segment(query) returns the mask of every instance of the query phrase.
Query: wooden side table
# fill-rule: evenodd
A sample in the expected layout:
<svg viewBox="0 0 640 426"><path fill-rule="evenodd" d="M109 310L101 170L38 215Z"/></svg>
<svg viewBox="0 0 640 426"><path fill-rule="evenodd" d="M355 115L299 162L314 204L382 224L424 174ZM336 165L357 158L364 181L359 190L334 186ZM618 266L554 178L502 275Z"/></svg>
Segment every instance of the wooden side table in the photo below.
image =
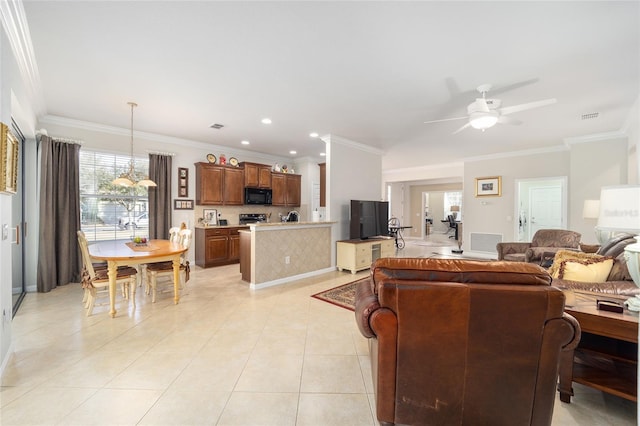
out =
<svg viewBox="0 0 640 426"><path fill-rule="evenodd" d="M560 398L562 402L569 403L573 394L572 381L633 401L637 401L638 318L638 314L633 312L615 313L597 310L595 299L588 302L581 302L573 307L567 307L565 311L576 318L580 325L582 332L582 338L575 351L568 351L561 354L559 370L559 386Z"/></svg>

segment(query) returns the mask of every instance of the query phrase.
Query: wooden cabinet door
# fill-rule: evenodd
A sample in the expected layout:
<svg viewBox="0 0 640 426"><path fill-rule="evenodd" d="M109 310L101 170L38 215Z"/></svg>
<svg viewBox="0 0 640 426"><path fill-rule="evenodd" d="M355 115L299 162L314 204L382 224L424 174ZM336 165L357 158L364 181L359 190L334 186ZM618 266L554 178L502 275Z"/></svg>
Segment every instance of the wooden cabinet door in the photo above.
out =
<svg viewBox="0 0 640 426"><path fill-rule="evenodd" d="M286 205L292 207L296 207L300 206L301 202L301 175L285 174L286 186Z"/></svg>
<svg viewBox="0 0 640 426"><path fill-rule="evenodd" d="M258 188L272 189L272 174L270 166L260 166L258 170Z"/></svg>
<svg viewBox="0 0 640 426"><path fill-rule="evenodd" d="M206 239L206 243L205 247L206 253L206 263L209 264L213 263L227 260L228 256L228 242L229 238L228 235L216 235L212 236L208 236Z"/></svg>
<svg viewBox="0 0 640 426"><path fill-rule="evenodd" d="M229 240L228 259L231 260L239 260L240 258L240 238L239 234L235 234L237 235L231 235L229 236Z"/></svg>
<svg viewBox="0 0 640 426"><path fill-rule="evenodd" d="M243 205L244 172L241 168L224 168L224 186L223 197L225 205Z"/></svg>
<svg viewBox="0 0 640 426"><path fill-rule="evenodd" d="M244 187L259 187L259 169L258 165L249 163L244 163Z"/></svg>
<svg viewBox="0 0 640 426"><path fill-rule="evenodd" d="M286 206L286 188L285 175L280 173L273 173L271 181L272 181L272 206Z"/></svg>
<svg viewBox="0 0 640 426"><path fill-rule="evenodd" d="M196 205L221 205L223 202L223 183L224 177L223 172L224 170L218 167L200 163L196 163Z"/></svg>

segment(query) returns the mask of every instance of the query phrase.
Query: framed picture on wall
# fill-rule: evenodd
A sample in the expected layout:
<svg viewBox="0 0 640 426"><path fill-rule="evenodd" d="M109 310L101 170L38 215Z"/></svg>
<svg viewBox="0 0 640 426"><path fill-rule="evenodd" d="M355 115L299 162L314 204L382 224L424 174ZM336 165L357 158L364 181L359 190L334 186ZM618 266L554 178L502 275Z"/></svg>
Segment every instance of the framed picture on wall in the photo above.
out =
<svg viewBox="0 0 640 426"><path fill-rule="evenodd" d="M17 186L19 146L18 141L10 131L8 126L3 123L0 123L0 150L0 191L6 193L15 194L17 191Z"/></svg>
<svg viewBox="0 0 640 426"><path fill-rule="evenodd" d="M174 209L177 210L193 210L194 208L194 202L192 199L190 200L175 199L174 202Z"/></svg>
<svg viewBox="0 0 640 426"><path fill-rule="evenodd" d="M217 225L217 209L203 209L203 221L208 224L211 225Z"/></svg>
<svg viewBox="0 0 640 426"><path fill-rule="evenodd" d="M178 197L188 197L188 175L189 171L188 168L178 168Z"/></svg>
<svg viewBox="0 0 640 426"><path fill-rule="evenodd" d="M490 196L501 196L501 179L500 175L495 177L484 177L475 179L475 197Z"/></svg>

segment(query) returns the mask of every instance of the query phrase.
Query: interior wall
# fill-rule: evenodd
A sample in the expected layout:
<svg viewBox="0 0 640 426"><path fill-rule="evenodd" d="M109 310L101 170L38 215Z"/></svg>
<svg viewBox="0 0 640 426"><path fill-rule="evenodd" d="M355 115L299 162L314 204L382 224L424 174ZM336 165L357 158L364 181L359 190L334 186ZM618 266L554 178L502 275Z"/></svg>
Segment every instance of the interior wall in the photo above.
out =
<svg viewBox="0 0 640 426"><path fill-rule="evenodd" d="M335 241L349 238L350 212L350 203L351 199L370 200L384 200L382 181L381 162L382 152L335 135L326 136L327 148L327 184L328 190L327 197L329 220L338 222L334 228L332 245L334 252L332 256L332 265L335 265Z"/></svg>
<svg viewBox="0 0 640 426"><path fill-rule="evenodd" d="M597 244L594 228L597 220L591 219L584 219L582 216L584 201L588 199L596 200L600 199L600 190L603 186L627 184L629 175L628 170L629 161L624 161L628 156L628 141L626 137L570 144L569 207L569 229L582 233L582 242L589 244Z"/></svg>
<svg viewBox="0 0 640 426"><path fill-rule="evenodd" d="M556 177L569 176L569 152L567 148L543 153L470 161L465 164L465 170L463 190L464 217L463 236L463 248L469 250L469 232L501 234L504 241L516 241L514 222L517 218L517 212L515 206L517 191L515 180L525 178ZM491 196L475 197L475 178L501 176L502 180L502 196Z"/></svg>

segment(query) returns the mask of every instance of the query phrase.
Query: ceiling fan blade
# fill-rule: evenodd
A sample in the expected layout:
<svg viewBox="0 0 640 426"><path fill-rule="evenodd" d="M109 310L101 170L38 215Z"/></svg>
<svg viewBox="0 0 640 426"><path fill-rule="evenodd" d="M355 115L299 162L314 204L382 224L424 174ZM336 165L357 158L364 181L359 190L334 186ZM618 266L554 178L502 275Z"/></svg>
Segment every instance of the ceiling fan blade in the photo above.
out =
<svg viewBox="0 0 640 426"><path fill-rule="evenodd" d="M518 125L522 124L522 121L506 116L499 116L498 119L498 123L503 124Z"/></svg>
<svg viewBox="0 0 640 426"><path fill-rule="evenodd" d="M482 112L486 112L486 113L490 112L490 111L485 98L477 98L475 102L476 102L476 106L478 107L478 111Z"/></svg>
<svg viewBox="0 0 640 426"><path fill-rule="evenodd" d="M434 123L441 122L450 121L464 119L468 119L467 115L463 117L459 117L443 119L428 121L423 122L426 124L430 123Z"/></svg>
<svg viewBox="0 0 640 426"><path fill-rule="evenodd" d="M456 134L467 128L471 126L471 123L469 122L467 123L452 133L452 134Z"/></svg>
<svg viewBox="0 0 640 426"><path fill-rule="evenodd" d="M504 107L499 110L502 115L506 115L522 111L554 104L558 101L556 98L549 99L527 103L513 106L509 107Z"/></svg>

